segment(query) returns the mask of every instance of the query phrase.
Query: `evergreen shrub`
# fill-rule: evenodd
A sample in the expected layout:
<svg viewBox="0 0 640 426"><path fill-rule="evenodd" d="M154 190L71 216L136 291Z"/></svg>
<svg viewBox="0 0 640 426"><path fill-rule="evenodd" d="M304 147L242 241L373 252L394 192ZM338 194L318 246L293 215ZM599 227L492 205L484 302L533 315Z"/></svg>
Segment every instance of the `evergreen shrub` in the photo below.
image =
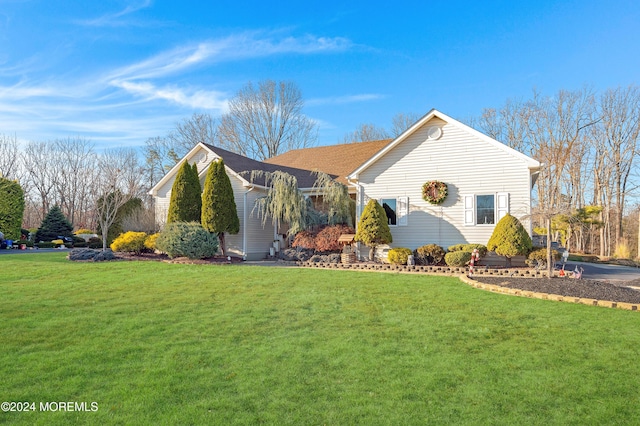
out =
<svg viewBox="0 0 640 426"><path fill-rule="evenodd" d="M531 238L520 222L517 218L507 213L497 224L487 245L488 250L493 251L498 255L505 256L506 260L506 267L511 267L511 258L518 255L526 255L533 249Z"/></svg>
<svg viewBox="0 0 640 426"><path fill-rule="evenodd" d="M408 256L412 255L412 250L408 248L394 248L389 250L387 257L388 262L393 264L402 265L407 265Z"/></svg>
<svg viewBox="0 0 640 426"><path fill-rule="evenodd" d="M24 193L23 189L17 181L13 181L0 176L0 229L4 234L4 238L8 240L19 240L21 237L21 228L25 206Z"/></svg>
<svg viewBox="0 0 640 426"><path fill-rule="evenodd" d="M534 267L540 264L546 264L547 260L547 248L538 248L529 253L527 257L526 262L529 266ZM552 249L552 262L557 261L560 257L560 253L556 250Z"/></svg>
<svg viewBox="0 0 640 426"><path fill-rule="evenodd" d="M467 251L471 253L475 249L477 249L480 257L485 257L488 251L487 246L480 244L459 244L448 247L447 252L462 251Z"/></svg>
<svg viewBox="0 0 640 426"><path fill-rule="evenodd" d="M90 237L88 243L88 247L92 249L98 249L103 247L103 242L101 238L97 237Z"/></svg>
<svg viewBox="0 0 640 426"><path fill-rule="evenodd" d="M445 262L448 266L457 267L462 267L466 266L469 262L471 258L471 252L465 251L454 251L446 254L445 257Z"/></svg>
<svg viewBox="0 0 640 426"><path fill-rule="evenodd" d="M40 227L37 231L35 241L50 241L60 236L70 237L72 234L73 227L57 205L54 205L49 211L43 220Z"/></svg>
<svg viewBox="0 0 640 426"><path fill-rule="evenodd" d="M414 252L414 257L417 265L436 265L440 263L445 256L445 252L443 248L436 244L429 244L417 248Z"/></svg>
<svg viewBox="0 0 640 426"><path fill-rule="evenodd" d="M147 237L147 234L143 232L128 231L128 232L119 235L113 242L109 247L115 252L127 252L131 253L140 254L145 248L144 244Z"/></svg>
<svg viewBox="0 0 640 426"><path fill-rule="evenodd" d="M156 245L157 249L166 253L170 258L181 257L187 257L190 259L198 259L210 257L215 255L218 249L218 241L216 236L205 230L199 223L193 222L174 222L167 224L156 241Z"/></svg>
<svg viewBox="0 0 640 426"><path fill-rule="evenodd" d="M157 250L156 249L156 241L160 234L159 233L155 233L147 236L144 242L144 247L151 251Z"/></svg>

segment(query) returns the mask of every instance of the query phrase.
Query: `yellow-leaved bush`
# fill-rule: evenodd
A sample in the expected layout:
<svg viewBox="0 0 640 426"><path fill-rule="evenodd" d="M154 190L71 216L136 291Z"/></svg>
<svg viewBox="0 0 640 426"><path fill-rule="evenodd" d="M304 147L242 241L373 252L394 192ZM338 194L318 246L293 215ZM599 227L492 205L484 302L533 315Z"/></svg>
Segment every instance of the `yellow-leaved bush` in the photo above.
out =
<svg viewBox="0 0 640 426"><path fill-rule="evenodd" d="M389 263L401 265L407 265L408 256L412 255L412 251L408 248L394 248L389 250L387 258Z"/></svg>
<svg viewBox="0 0 640 426"><path fill-rule="evenodd" d="M147 236L144 242L144 247L148 249L153 251L156 250L156 241L160 233L155 233Z"/></svg>
<svg viewBox="0 0 640 426"><path fill-rule="evenodd" d="M111 249L116 252L131 252L139 254L144 250L145 246L144 244L147 237L147 234L143 232L128 231L119 235L113 242L110 246Z"/></svg>

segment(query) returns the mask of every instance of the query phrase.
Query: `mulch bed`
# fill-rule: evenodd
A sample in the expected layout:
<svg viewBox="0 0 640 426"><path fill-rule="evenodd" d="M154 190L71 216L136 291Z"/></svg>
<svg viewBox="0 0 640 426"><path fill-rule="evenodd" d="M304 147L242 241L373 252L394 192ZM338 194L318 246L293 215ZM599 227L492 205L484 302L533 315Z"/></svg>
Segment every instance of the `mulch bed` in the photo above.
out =
<svg viewBox="0 0 640 426"><path fill-rule="evenodd" d="M166 254L152 253L142 253L138 255L120 252L116 254L119 259L141 261L161 261L169 263L188 264L234 264L243 262L242 258L231 256L229 261L228 257L218 256L202 259L190 259L185 257L181 257L170 259Z"/></svg>
<svg viewBox="0 0 640 426"><path fill-rule="evenodd" d="M543 293L600 300L604 301L621 302L636 304L640 302L640 291L629 287L630 286L636 286L640 287L640 279L626 282L623 284L615 284L602 281L583 279L561 278L555 278L549 279L545 277L539 278L496 277L482 276L471 276L473 280L483 283L521 290Z"/></svg>

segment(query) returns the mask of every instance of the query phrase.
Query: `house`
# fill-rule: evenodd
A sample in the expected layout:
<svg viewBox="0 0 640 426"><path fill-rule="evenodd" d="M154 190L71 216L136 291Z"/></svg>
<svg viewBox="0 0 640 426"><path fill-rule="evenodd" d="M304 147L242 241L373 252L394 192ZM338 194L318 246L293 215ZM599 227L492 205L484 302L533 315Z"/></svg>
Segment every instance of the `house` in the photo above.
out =
<svg viewBox="0 0 640 426"><path fill-rule="evenodd" d="M266 189L263 175L252 180L251 171L270 172L281 170L297 177L299 188L306 192L311 191L316 178L311 171L282 166L277 166L257 161L229 151L203 143L199 143L149 191L155 200L155 210L156 222L162 226L166 221L171 195L171 190L178 171L183 161L187 161L191 164L197 164L200 181L202 188L210 164L215 160L222 158L234 192L235 201L240 221L240 231L237 235L227 234L225 238L228 253L248 260L257 260L265 258L274 242L279 236L273 226L263 226L261 219L251 214L256 199L266 195Z"/></svg>
<svg viewBox="0 0 640 426"><path fill-rule="evenodd" d="M202 184L209 165L216 158L223 158L233 186L240 222L240 234L227 236L227 246L230 252L248 259L260 259L266 256L279 232L270 225L263 227L260 219L250 214L255 200L267 193L263 180L251 180L248 172L255 170L271 172L281 170L296 176L302 193L313 194L314 171L321 171L348 185L349 191L356 200L356 214L358 218L369 199L376 198L386 209L393 238L392 247L407 247L413 249L426 244L434 243L444 247L459 243L487 243L498 220L507 212L519 218L531 232L531 191L541 167L540 163L436 110L432 110L396 139L309 148L294 150L261 162L203 143L196 145L182 160L197 164ZM150 191L156 200L156 217L161 222L166 220L171 188L180 164L178 164ZM442 204L435 205L423 200L422 185L430 181L438 181L447 185L448 195ZM381 246L379 250L386 251L390 246Z"/></svg>
<svg viewBox="0 0 640 426"><path fill-rule="evenodd" d="M387 209L393 240L392 246L414 249L425 244L435 243L445 248L458 243L487 243L497 222L507 213L519 218L531 235L531 191L540 171L541 163L489 137L436 110L432 110L407 130L346 176L349 184L355 187L358 218L369 199L375 198ZM442 204L431 204L423 199L422 186L431 181L446 183L448 195Z"/></svg>

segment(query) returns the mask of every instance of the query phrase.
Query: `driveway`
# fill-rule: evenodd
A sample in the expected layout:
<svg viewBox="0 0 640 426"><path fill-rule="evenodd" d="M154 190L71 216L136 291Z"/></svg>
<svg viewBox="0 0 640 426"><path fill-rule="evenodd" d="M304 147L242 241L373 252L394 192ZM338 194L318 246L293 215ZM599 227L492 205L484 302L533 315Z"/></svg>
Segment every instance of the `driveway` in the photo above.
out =
<svg viewBox="0 0 640 426"><path fill-rule="evenodd" d="M577 267L581 267L584 269L582 278L586 279L605 280L615 280L628 281L638 279L640 279L640 268L634 267L605 264L598 264L570 261L566 263L565 270L568 271L572 271Z"/></svg>

